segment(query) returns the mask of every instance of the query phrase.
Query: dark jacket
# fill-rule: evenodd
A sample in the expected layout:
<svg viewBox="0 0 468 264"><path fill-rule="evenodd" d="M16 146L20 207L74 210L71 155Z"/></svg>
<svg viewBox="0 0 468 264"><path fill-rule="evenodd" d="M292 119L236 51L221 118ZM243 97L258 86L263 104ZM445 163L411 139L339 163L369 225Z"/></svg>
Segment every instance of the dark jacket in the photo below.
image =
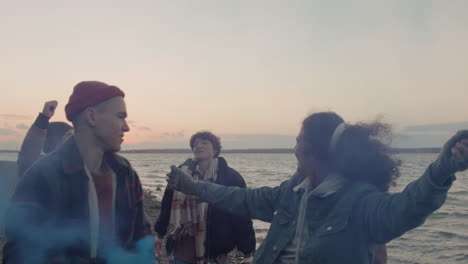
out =
<svg viewBox="0 0 468 264"><path fill-rule="evenodd" d="M32 126L29 129L22 143L21 148L18 154L18 158L17 162L18 168L18 176L22 177L26 171L34 162L40 158L41 154L45 141L47 133L47 128L49 124L49 118L42 114L39 114Z"/></svg>
<svg viewBox="0 0 468 264"><path fill-rule="evenodd" d="M251 219L231 214L214 206L209 205L208 210L207 222L206 253L207 257L213 257L230 252L236 245L238 250L245 254L253 253L256 245L255 234ZM229 167L223 157L218 157L218 171L216 183L227 186L235 186L245 188L246 186L245 182L241 175L235 170ZM154 229L161 238L166 235L171 213L173 190L166 189L163 197L160 215L155 224ZM191 163L188 159L184 164Z"/></svg>
<svg viewBox="0 0 468 264"><path fill-rule="evenodd" d="M26 263L25 258L34 258L35 263L90 263L90 218L88 198L88 177L83 166L83 162L73 136L61 147L37 162L29 169L21 180L12 198L11 205L7 212L5 228L7 240L4 250L4 263ZM120 249L133 250L136 242L146 236L151 235L150 227L143 210L143 190L138 176L126 159L114 153L105 154L104 159L115 173L116 177L114 223L115 240L105 244ZM97 263L107 263L102 261Z"/></svg>

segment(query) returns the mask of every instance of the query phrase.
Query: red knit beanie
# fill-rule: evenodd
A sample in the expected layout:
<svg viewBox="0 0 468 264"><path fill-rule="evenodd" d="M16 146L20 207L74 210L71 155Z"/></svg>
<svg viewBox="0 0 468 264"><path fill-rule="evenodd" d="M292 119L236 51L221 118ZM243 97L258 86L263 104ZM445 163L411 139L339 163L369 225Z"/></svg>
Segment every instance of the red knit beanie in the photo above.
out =
<svg viewBox="0 0 468 264"><path fill-rule="evenodd" d="M67 119L71 121L74 116L84 110L88 107L92 106L116 96L125 96L124 92L117 87L109 85L105 83L96 81L84 81L79 83L74 87L72 95L69 97L69 101L65 107L65 111Z"/></svg>

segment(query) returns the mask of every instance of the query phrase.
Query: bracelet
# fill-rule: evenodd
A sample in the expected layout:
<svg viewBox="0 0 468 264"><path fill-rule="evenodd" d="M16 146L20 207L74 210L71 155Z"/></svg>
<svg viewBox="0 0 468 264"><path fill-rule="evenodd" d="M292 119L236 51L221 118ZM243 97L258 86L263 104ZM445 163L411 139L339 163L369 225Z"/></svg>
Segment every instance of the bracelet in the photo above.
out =
<svg viewBox="0 0 468 264"><path fill-rule="evenodd" d="M251 256L252 257L244 258L242 262L243 263L249 263L253 261L253 257Z"/></svg>
<svg viewBox="0 0 468 264"><path fill-rule="evenodd" d="M49 125L49 117L41 113L40 112L33 124L35 126L41 129L47 129Z"/></svg>

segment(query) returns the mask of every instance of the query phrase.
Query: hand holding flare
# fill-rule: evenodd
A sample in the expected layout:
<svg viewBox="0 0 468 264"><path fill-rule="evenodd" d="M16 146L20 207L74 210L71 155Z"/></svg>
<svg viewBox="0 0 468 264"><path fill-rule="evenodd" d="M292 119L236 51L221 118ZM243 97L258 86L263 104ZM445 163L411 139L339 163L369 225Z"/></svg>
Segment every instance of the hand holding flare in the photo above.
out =
<svg viewBox="0 0 468 264"><path fill-rule="evenodd" d="M172 165L171 168L171 172L167 175L168 177L167 181L168 183L167 187L174 190L182 192L186 194L192 195L196 195L197 191L196 189L197 183L198 182L194 180L192 176L188 174L184 171L176 166Z"/></svg>

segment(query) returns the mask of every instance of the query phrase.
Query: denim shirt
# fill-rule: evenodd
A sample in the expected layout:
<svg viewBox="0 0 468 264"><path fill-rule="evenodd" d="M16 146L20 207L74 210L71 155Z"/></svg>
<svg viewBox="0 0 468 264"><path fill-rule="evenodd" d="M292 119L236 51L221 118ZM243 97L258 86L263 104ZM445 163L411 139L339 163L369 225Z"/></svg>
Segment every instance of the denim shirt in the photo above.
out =
<svg viewBox="0 0 468 264"><path fill-rule="evenodd" d="M301 192L301 200L298 215L296 216L297 224L295 236L281 253L275 263L281 264L294 263L298 263L298 254L303 246L303 241L307 241L309 233L308 230L308 226L305 221L308 201L311 196L320 198L324 198L335 193L345 184L346 180L345 178L338 174L332 173L325 178L321 184L311 191L310 177L306 177L301 183L293 188L293 192Z"/></svg>
<svg viewBox="0 0 468 264"><path fill-rule="evenodd" d="M419 179L411 183L400 193L389 194L379 191L372 185L362 182L355 182L345 181L342 188L325 191L328 195L310 196L307 201L304 224L307 225L307 234L302 239L297 258L297 263L338 264L346 263L367 264L372 264L376 245L386 243L412 229L423 224L426 218L443 204L454 179L454 175L434 175L430 166ZM245 189L221 186L211 183L196 183L197 195L215 206L222 208L236 214L240 214L271 223L270 228L265 239L261 244L254 257L254 263L265 264L278 263L280 254L285 250L296 235L298 214L303 191L293 191L302 180L296 175L275 188L265 187L254 189ZM445 184L441 186L434 183L433 177L443 177Z"/></svg>

